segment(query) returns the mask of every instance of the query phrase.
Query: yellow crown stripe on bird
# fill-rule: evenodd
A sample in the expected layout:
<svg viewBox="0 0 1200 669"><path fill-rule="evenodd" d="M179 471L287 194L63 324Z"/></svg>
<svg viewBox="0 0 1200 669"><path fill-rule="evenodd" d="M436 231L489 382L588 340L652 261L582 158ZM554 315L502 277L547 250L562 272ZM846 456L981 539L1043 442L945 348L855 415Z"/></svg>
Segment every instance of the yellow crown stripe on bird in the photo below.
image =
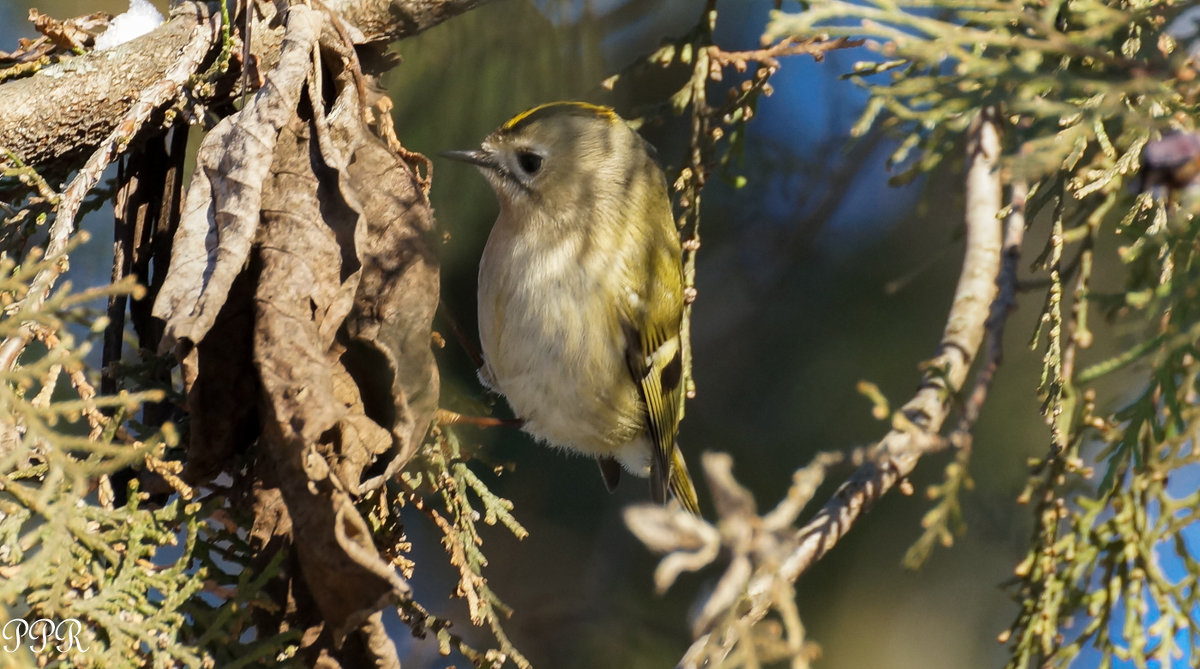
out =
<svg viewBox="0 0 1200 669"><path fill-rule="evenodd" d="M503 132L512 132L541 118L546 116L565 113L615 120L619 118L614 110L610 107L575 101L557 101L539 105L516 115L502 125L500 129Z"/></svg>

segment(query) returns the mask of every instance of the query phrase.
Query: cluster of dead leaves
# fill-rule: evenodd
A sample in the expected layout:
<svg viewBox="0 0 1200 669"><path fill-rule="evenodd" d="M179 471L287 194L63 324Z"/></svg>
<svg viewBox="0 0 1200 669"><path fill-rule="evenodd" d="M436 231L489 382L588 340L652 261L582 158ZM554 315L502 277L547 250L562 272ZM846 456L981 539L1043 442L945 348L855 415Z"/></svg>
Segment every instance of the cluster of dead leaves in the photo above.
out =
<svg viewBox="0 0 1200 669"><path fill-rule="evenodd" d="M410 458L423 439L436 407L439 380L430 349L432 320L438 298L437 262L427 236L434 222L422 181L406 158L371 130L362 82L350 47L325 13L297 3L286 10L284 39L277 64L267 74L264 85L239 111L221 120L204 138L184 201L167 273L152 312L166 323L161 346L181 359L190 423L185 479L198 484L249 459L255 480L253 540L259 548L282 541L292 544L306 591L318 611L293 611L281 624L331 638L335 647L378 609L382 596L407 594L407 586L377 551L368 528L353 502L389 479Z"/></svg>

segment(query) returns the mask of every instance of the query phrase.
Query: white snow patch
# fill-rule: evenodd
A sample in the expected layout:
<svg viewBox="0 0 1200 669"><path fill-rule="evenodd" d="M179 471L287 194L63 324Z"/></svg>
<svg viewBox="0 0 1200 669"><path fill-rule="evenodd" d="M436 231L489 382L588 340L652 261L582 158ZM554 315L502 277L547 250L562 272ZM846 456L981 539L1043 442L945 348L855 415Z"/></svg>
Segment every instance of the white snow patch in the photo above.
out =
<svg viewBox="0 0 1200 669"><path fill-rule="evenodd" d="M96 38L94 48L98 50L107 49L133 40L155 29L165 21L162 15L148 0L130 0L129 10L117 16L111 21L107 30Z"/></svg>

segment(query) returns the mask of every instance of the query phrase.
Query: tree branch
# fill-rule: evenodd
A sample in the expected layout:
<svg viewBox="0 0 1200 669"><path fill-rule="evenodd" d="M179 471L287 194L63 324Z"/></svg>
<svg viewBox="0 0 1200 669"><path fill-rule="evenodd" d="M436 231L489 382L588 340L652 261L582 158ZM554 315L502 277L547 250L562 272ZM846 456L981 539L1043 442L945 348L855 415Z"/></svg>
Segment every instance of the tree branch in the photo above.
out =
<svg viewBox="0 0 1200 669"><path fill-rule="evenodd" d="M45 173L64 174L72 170L114 132L119 122L146 89L161 81L192 39L193 29L210 20L207 8L200 4L186 3L175 10L175 17L154 31L125 45L72 58L47 67L28 77L9 81L0 86L0 146L20 157L23 162Z"/></svg>
<svg viewBox="0 0 1200 669"><path fill-rule="evenodd" d="M996 280L1001 266L1001 190L997 164L1000 152L998 127L993 110L987 109L970 129L968 143L968 171L966 177L966 246L964 263L937 356L925 365L925 374L919 392L901 408L893 428L876 446L873 458L862 466L794 537L780 568L780 576L793 581L830 550L868 508L903 478L909 475L922 455L941 446L937 434L948 415L982 343L990 306L996 295ZM751 582L749 591L752 597L763 584ZM754 607L765 612L764 604Z"/></svg>
<svg viewBox="0 0 1200 669"><path fill-rule="evenodd" d="M1003 253L1002 266L997 281L998 292L990 310L986 326L988 344L984 361L976 376L972 390L965 398L962 415L951 441L956 448L969 450L974 426L985 402L996 371L1003 359L1003 336L1008 316L1015 306L1019 282L1017 276L1021 247L1026 226L1025 208L1029 190L1024 180L1012 183L1010 212L1004 224Z"/></svg>
<svg viewBox="0 0 1200 669"><path fill-rule="evenodd" d="M457 15L490 1L486 0L328 0L324 3L330 10L337 13L352 26L363 34L364 42L393 41L412 36Z"/></svg>
<svg viewBox="0 0 1200 669"><path fill-rule="evenodd" d="M668 587L679 572L700 569L720 553L731 556L730 565L717 586L694 608L701 612L694 625L696 639L680 663L680 667L718 666L735 650L755 659L760 635L749 631L773 609L788 618L780 602L794 599L794 581L832 548L874 503L912 472L921 457L950 443L939 435L965 383L989 327L997 338L1009 302L997 300L997 284L1001 278L1001 183L997 169L1000 150L998 123L994 111L986 108L969 130L966 184L966 246L964 263L936 357L923 365L924 375L917 393L893 417L893 429L860 458L864 462L803 528L794 529L794 523L828 470L841 456L821 454L809 466L796 472L790 494L773 510L758 516L751 495L733 479L728 456L706 455L704 464L720 520L716 527L696 518L690 525L681 510L642 506L628 509L625 520L633 532L655 552L666 553L655 579L660 589ZM800 626L784 624L783 638L769 640L789 649L795 666L805 666L812 652ZM996 315L989 326L989 311ZM1004 300L1012 299L1010 287Z"/></svg>
<svg viewBox="0 0 1200 669"><path fill-rule="evenodd" d="M99 146L114 131L123 115L146 88L163 79L167 70L187 44L194 27L209 20L210 10L203 3L186 1L176 6L167 22L155 30L124 45L71 58L45 68L28 77L12 80L0 86L0 147L18 156L25 164L40 171L65 174ZM357 44L376 43L411 36L480 4L487 0L332 0L326 4L348 24ZM282 28L271 29L262 21L253 30L251 50L261 61L259 71L268 70L282 39Z"/></svg>

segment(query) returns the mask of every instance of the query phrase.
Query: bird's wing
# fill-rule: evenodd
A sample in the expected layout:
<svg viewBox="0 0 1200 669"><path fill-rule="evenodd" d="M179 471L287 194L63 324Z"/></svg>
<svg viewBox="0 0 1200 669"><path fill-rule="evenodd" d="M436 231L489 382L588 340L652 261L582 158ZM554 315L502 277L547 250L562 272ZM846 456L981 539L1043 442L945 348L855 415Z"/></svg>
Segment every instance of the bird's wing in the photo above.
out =
<svg viewBox="0 0 1200 669"><path fill-rule="evenodd" d="M681 260L678 239L665 237L640 249L644 272L636 273L649 279L633 290L623 324L625 332L627 364L645 405L648 431L654 446L651 467L651 485L654 498L660 502L665 501L672 467L671 462L680 417L679 412L682 387L682 347L680 337L683 304ZM671 235L677 235L672 222L668 220Z"/></svg>

